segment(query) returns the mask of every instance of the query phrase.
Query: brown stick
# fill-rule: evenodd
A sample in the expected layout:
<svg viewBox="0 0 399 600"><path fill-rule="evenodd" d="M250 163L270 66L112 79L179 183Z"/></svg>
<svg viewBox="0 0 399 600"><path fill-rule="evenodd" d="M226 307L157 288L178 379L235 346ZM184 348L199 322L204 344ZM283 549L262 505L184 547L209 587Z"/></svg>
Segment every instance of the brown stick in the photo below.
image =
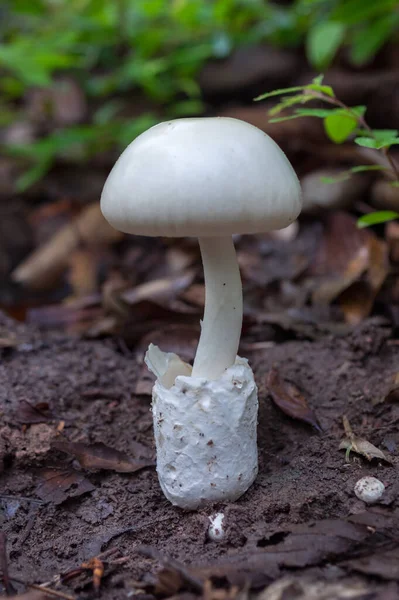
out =
<svg viewBox="0 0 399 600"><path fill-rule="evenodd" d="M11 583L10 577L8 571L8 564L6 546L6 536L4 532L0 530L0 569L2 573L2 578L4 583L5 591L6 589L6 594L10 596L16 593Z"/></svg>
<svg viewBox="0 0 399 600"><path fill-rule="evenodd" d="M42 587L41 585L37 584L30 584L21 579L14 576L10 576L10 579L27 587L36 590L40 591L45 594L56 597L61 598L64 600L76 600L76 598L65 593L61 591L51 589L46 587Z"/></svg>

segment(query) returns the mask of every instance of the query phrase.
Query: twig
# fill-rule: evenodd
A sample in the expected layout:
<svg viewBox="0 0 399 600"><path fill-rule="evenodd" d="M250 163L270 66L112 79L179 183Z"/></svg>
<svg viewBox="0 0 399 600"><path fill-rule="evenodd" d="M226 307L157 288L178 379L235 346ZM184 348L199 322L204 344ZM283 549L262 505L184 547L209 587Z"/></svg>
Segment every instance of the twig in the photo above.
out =
<svg viewBox="0 0 399 600"><path fill-rule="evenodd" d="M39 508L41 508L37 505L32 505L29 510L28 517L28 521L24 531L23 532L21 537L18 541L18 547L20 548L24 545L30 534L35 523Z"/></svg>
<svg viewBox="0 0 399 600"><path fill-rule="evenodd" d="M356 444L356 437L352 429L348 419L344 414L342 418L343 420L343 425L345 433L349 442L348 448L347 448L345 456L345 461L349 463L349 457L352 450L360 454L363 454L358 448Z"/></svg>
<svg viewBox="0 0 399 600"><path fill-rule="evenodd" d="M25 587L37 590L49 595L64 599L65 600L76 600L76 598L61 591L51 589L38 584L30 584L19 578L14 576L9 575L11 580L25 586Z"/></svg>
<svg viewBox="0 0 399 600"><path fill-rule="evenodd" d="M41 505L45 504L45 502L41 500L22 496L16 496L4 494L0 494L0 500L22 501L29 502L35 504Z"/></svg>
<svg viewBox="0 0 399 600"><path fill-rule="evenodd" d="M2 578L4 583L5 591L6 589L6 594L10 596L16 593L11 583L10 578L8 571L8 564L6 548L6 536L4 532L0 530L0 569L2 573Z"/></svg>

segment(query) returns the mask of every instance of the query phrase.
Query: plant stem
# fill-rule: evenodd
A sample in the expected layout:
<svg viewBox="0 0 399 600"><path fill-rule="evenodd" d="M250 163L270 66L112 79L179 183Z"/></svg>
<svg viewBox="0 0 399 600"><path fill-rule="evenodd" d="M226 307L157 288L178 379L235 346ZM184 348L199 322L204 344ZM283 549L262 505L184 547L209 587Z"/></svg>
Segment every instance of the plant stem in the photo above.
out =
<svg viewBox="0 0 399 600"><path fill-rule="evenodd" d="M201 334L193 367L192 377L204 377L210 380L219 378L225 370L234 364L237 354L242 324L242 284L233 241L231 237L217 237L213 238L201 237L199 241L204 269L206 295L204 316Z"/></svg>

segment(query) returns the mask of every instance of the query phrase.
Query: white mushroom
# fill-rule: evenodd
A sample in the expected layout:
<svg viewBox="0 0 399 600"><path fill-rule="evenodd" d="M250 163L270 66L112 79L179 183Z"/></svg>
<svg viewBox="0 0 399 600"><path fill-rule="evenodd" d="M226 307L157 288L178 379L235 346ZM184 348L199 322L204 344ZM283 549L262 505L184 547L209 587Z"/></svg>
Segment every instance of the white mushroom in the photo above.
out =
<svg viewBox="0 0 399 600"><path fill-rule="evenodd" d="M299 182L287 158L274 141L259 129L245 122L229 118L192 118L160 123L135 139L121 155L106 181L101 200L102 213L116 229L129 233L153 236L197 236L199 240L205 276L206 299L201 334L191 375L187 374L188 366L169 354L163 362L158 351L150 347L146 361L158 377L153 394L153 410L157 452L157 468L162 490L173 503L186 508L194 508L208 501L237 499L252 484L257 472L256 430L257 394L252 372L245 359L236 359L242 324L242 288L232 235L264 232L285 227L295 220L302 208ZM168 369L173 363L173 377Z"/></svg>
<svg viewBox="0 0 399 600"><path fill-rule="evenodd" d="M213 541L220 541L225 537L224 521L225 517L224 513L220 512L210 516L209 519L210 523L208 529L208 537Z"/></svg>

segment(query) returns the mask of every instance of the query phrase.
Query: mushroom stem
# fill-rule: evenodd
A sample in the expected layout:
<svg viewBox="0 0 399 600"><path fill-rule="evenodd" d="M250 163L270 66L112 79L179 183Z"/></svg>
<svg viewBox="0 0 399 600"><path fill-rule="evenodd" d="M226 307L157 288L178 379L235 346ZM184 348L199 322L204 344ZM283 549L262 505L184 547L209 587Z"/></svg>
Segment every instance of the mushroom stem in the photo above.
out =
<svg viewBox="0 0 399 600"><path fill-rule="evenodd" d="M231 367L235 362L241 333L243 304L241 279L235 250L232 237L199 237L205 280L205 308L201 334L193 367L192 376L205 378L211 380L219 378L227 368Z"/></svg>

